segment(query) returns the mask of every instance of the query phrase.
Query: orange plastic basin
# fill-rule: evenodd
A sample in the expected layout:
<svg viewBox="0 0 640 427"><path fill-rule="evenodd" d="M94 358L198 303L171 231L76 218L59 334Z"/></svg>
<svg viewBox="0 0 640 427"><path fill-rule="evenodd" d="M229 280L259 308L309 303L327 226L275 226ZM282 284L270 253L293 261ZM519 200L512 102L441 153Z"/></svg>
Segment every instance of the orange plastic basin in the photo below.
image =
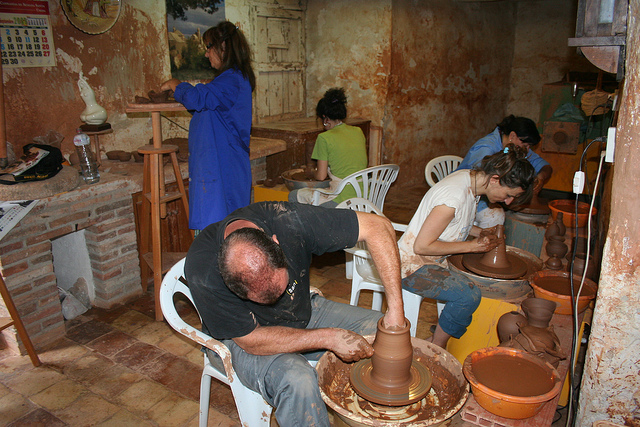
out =
<svg viewBox="0 0 640 427"><path fill-rule="evenodd" d="M516 419L523 419L532 417L538 413L546 403L557 396L560 392L563 384L556 369L543 359L520 350L504 347L491 347L477 350L468 355L463 365L463 372L470 384L474 397L478 404L491 413L505 418ZM494 358L496 362L505 367L505 358L514 358L512 365L533 371L540 372L534 381L538 383L542 381L548 385L542 394L527 396L521 396L504 393L490 388L479 380L479 372L474 370L474 365L478 366L486 358ZM514 371L514 375L501 375L510 379L514 385L523 380L523 376Z"/></svg>
<svg viewBox="0 0 640 427"><path fill-rule="evenodd" d="M536 297L546 299L557 303L554 313L560 314L571 315L572 313L570 293L570 273L566 271L552 270L540 270L530 276L529 282L533 289ZM591 301L595 298L597 291L597 284L593 281L587 278L578 299L578 304L577 308L579 313L585 310ZM581 280L581 276L573 274L574 286L574 292L577 293Z"/></svg>
<svg viewBox="0 0 640 427"><path fill-rule="evenodd" d="M573 228L575 227L575 200L560 199L551 201L547 204L551 210L552 218L555 221L559 212L563 212L563 223L566 227ZM578 228L584 227L587 224L589 208L589 204L578 201ZM597 213L597 209L593 208L590 215L594 215Z"/></svg>

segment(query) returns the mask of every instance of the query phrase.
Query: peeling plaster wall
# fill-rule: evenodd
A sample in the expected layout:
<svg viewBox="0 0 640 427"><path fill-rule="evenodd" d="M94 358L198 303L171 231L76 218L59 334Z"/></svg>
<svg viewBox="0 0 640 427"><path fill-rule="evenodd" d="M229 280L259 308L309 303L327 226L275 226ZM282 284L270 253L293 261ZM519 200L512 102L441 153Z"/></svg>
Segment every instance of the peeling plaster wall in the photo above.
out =
<svg viewBox="0 0 640 427"><path fill-rule="evenodd" d="M371 120L373 126L382 126L387 93L390 68L391 20L391 0L354 1L310 0L307 6L307 116L315 116L315 108L325 91L333 87L344 87L348 98L348 116L359 117Z"/></svg>
<svg viewBox="0 0 640 427"><path fill-rule="evenodd" d="M391 73L390 84L384 122L385 162L401 164L398 186L424 182L424 167L431 158L445 154L464 155L473 142L491 131L499 120L503 118L508 99L515 27L516 7L513 2L453 2L446 0L415 1L397 0L393 2Z"/></svg>
<svg viewBox="0 0 640 427"><path fill-rule="evenodd" d="M638 219L640 210L640 199L637 195L640 181L640 79L640 0L631 0L627 36L626 80L619 115L611 201L612 208L607 238L604 251L599 287L580 393L579 412L576 425L587 426L598 420L608 420L626 426L640 426L640 312L640 223Z"/></svg>
<svg viewBox="0 0 640 427"><path fill-rule="evenodd" d="M54 130L63 135L62 151L67 154L73 151L73 138L76 128L82 124L79 115L86 107L80 96L77 81L81 70L96 94L96 101L107 110L114 133L100 136L100 142L104 151L115 149L133 150L148 143L151 133L150 119L145 116L126 116L125 109L127 104L133 102L135 95L145 95L149 90L158 89L161 83L170 77L167 36L165 2L156 0L129 0L122 3L120 17L111 29L100 35L88 35L71 25L57 1L49 2L51 23L56 55L56 66L27 68L3 69L3 75L7 140L12 143L17 154L22 155L22 146L31 142L33 137L46 134L47 130Z"/></svg>
<svg viewBox="0 0 640 427"><path fill-rule="evenodd" d="M517 13L515 33L515 46L510 85L510 94L507 113L531 118L535 123L539 121L542 90L542 85L561 81L568 71L595 72L599 70L586 59L577 53L577 48L568 46L568 39L575 36L575 30L577 11L577 0L535 0L517 2Z"/></svg>

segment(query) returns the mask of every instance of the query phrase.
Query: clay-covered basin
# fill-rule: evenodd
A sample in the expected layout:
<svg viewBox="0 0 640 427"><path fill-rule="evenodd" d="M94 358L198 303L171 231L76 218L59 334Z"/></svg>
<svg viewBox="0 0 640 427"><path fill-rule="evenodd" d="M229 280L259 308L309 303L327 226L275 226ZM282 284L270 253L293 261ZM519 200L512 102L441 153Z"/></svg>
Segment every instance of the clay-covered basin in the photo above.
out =
<svg viewBox="0 0 640 427"><path fill-rule="evenodd" d="M564 384L555 368L539 357L516 349L504 347L491 347L477 350L468 355L463 365L463 372L470 384L474 397L478 404L488 411L499 416L512 419L523 419L535 416L547 402L556 397Z"/></svg>
<svg viewBox="0 0 640 427"><path fill-rule="evenodd" d="M571 273L566 271L552 270L541 270L531 275L529 282L534 289L534 293L537 298L542 298L558 303L555 312L556 314L572 315L571 298L571 288L570 283L571 277ZM597 291L597 284L593 281L585 278L585 282L578 299L577 308L578 314L585 310L591 301L595 298ZM574 294L577 294L581 281L581 276L573 274Z"/></svg>
<svg viewBox="0 0 640 427"><path fill-rule="evenodd" d="M365 401L356 394L350 384L349 380L352 363L343 363L333 352L326 352L320 359L316 367L321 394L324 401L339 421L336 425L389 427L430 426L440 425L458 412L466 402L469 394L469 386L462 372L462 366L456 358L445 350L429 342L411 337L414 361L423 364L429 371L433 379L432 388L422 400L411 405L394 408ZM370 342L374 342L374 335L364 337Z"/></svg>
<svg viewBox="0 0 640 427"><path fill-rule="evenodd" d="M293 169L283 172L281 176L283 179L286 187L291 191L296 189L307 188L329 188L331 181L328 179L321 181L314 180L307 178L305 173L302 168L296 168L298 169Z"/></svg>

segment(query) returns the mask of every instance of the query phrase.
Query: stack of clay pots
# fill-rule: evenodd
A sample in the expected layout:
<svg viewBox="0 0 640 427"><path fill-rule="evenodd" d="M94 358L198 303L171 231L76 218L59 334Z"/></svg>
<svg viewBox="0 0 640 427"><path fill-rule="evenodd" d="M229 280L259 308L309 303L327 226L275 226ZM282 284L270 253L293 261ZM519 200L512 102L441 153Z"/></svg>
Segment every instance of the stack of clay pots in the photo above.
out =
<svg viewBox="0 0 640 427"><path fill-rule="evenodd" d="M549 257L545 263L545 267L552 270L559 270L563 268L563 263L562 259L568 251L568 246L564 243L566 230L566 227L563 222L563 213L559 212L557 215L556 220L548 225L545 234L545 238L547 242L545 247L547 254Z"/></svg>
<svg viewBox="0 0 640 427"><path fill-rule="evenodd" d="M515 311L509 312L500 317L497 325L500 347L510 347L525 351L540 357L555 367L566 357L562 349L558 338L554 331L553 326L549 324L556 307L555 302L540 298L528 298L522 302L521 307L525 315Z"/></svg>
<svg viewBox="0 0 640 427"><path fill-rule="evenodd" d="M545 233L546 247L545 245L546 252L549 257L545 262L545 268L553 270L561 270L564 266L562 259L566 254L566 271L572 270L575 275L582 276L586 265L587 270L586 277L592 280L597 280L596 263L592 256L587 254L587 242L585 237L578 237L577 242L571 240L571 251L565 240L566 227L563 222L563 213L559 212L555 220L548 225ZM589 260L588 266L586 264L587 256ZM573 270L571 262L573 258ZM572 257L575 252L575 258Z"/></svg>

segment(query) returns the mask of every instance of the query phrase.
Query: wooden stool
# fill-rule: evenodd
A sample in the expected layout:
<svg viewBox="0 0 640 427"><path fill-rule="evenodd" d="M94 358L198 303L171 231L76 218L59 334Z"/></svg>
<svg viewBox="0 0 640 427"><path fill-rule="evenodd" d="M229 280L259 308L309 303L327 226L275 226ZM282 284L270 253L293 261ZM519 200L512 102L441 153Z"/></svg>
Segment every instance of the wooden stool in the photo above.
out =
<svg viewBox="0 0 640 427"><path fill-rule="evenodd" d="M159 292L163 274L167 272L177 261L186 256L186 252L162 252L161 243L161 230L160 219L166 217L166 203L176 200L182 199L187 218L189 213L188 201L183 181L181 175L176 154L178 147L174 145L162 145L158 147L151 145L146 145L139 148L138 152L144 156L143 173L143 201L142 206L140 240L141 277L143 290L147 289L149 268L153 273L156 320L162 321L163 317L160 305ZM165 189L163 158L164 154L169 154L179 191L167 193ZM149 245L149 233L151 233L151 245ZM148 222L149 218L151 219L149 228Z"/></svg>
<svg viewBox="0 0 640 427"><path fill-rule="evenodd" d="M16 328L18 334L22 342L25 347L33 365L37 367L41 365L41 363L24 326L14 303L7 288L2 276L0 276L0 293L4 301L4 303L11 317L0 317L0 331L1 331L12 325Z"/></svg>

